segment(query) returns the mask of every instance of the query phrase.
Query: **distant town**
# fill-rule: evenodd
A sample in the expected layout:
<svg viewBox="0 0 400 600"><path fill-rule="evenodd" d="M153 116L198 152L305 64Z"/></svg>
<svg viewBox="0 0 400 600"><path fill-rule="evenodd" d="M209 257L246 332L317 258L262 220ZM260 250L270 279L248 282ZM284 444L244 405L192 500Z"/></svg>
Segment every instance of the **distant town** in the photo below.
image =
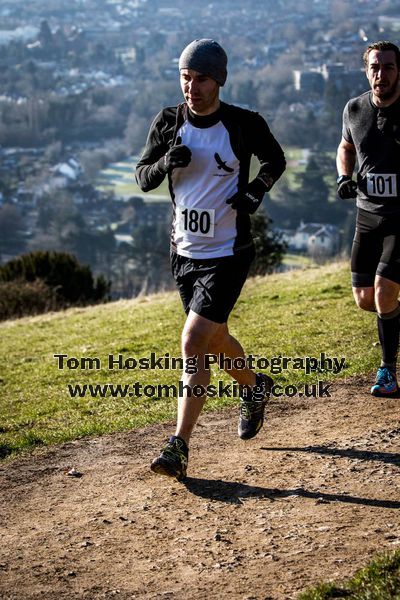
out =
<svg viewBox="0 0 400 600"><path fill-rule="evenodd" d="M162 107L180 102L177 62L182 48L194 38L211 37L219 41L229 54L228 80L222 94L223 100L256 110L265 116L275 136L286 149L288 171L264 203L272 227L285 241L290 251L319 260L347 251L352 234L353 206L336 198L334 153L341 134L341 114L347 99L368 89L361 58L367 44L378 39L400 40L400 1L340 0L221 0L217 3L150 0L33 0L28 3L17 0L0 3L0 265L23 253L40 249L68 251L112 281L113 297L127 297L172 286L168 273L168 237L170 209L166 187L148 197L140 193L134 182L134 163L144 144L150 123Z"/></svg>

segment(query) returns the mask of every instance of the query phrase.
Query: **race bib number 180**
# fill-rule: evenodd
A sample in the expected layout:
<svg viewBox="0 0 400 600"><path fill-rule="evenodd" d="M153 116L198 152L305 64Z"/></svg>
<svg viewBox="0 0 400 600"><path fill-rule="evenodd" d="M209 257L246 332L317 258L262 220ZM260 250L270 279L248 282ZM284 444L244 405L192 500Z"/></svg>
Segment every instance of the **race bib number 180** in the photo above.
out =
<svg viewBox="0 0 400 600"><path fill-rule="evenodd" d="M369 196L390 197L397 197L397 179L396 174L385 174L367 173L367 191Z"/></svg>
<svg viewBox="0 0 400 600"><path fill-rule="evenodd" d="M197 236L208 237L214 237L215 209L188 208L186 207L177 207L178 213L178 228L182 233L186 233Z"/></svg>

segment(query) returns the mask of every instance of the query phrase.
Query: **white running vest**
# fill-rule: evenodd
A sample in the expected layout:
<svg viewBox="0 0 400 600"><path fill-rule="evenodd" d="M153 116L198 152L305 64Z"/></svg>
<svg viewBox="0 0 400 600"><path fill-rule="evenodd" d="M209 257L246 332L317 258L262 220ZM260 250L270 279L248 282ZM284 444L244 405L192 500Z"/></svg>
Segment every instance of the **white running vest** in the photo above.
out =
<svg viewBox="0 0 400 600"><path fill-rule="evenodd" d="M186 121L177 133L184 145L188 146L192 154L192 158L188 167L173 169L171 177L175 207L175 213L173 225L173 238L179 255L201 259L232 255L234 242L236 235L236 223L237 211L226 204L226 200L235 194L238 188L239 162L232 149L228 132L221 122L207 128L199 128Z"/></svg>

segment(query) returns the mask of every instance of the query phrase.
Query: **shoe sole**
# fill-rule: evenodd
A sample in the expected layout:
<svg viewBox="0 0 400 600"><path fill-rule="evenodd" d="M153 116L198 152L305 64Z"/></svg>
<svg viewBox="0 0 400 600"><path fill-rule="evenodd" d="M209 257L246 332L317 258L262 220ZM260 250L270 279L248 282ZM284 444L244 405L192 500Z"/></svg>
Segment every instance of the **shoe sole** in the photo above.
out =
<svg viewBox="0 0 400 600"><path fill-rule="evenodd" d="M374 388L372 387L370 392L372 396L377 397L387 397L389 396L398 394L399 390L398 386L395 390L391 390L390 392L388 392L378 389L374 390Z"/></svg>
<svg viewBox="0 0 400 600"><path fill-rule="evenodd" d="M150 468L154 473L165 476L171 478L175 478L179 481L182 481L186 475L181 473L177 473L173 466L164 461L162 462L157 459L151 463Z"/></svg>
<svg viewBox="0 0 400 600"><path fill-rule="evenodd" d="M262 428L263 426L263 422L262 422L258 429L251 435L244 435L240 433L239 428L238 431L238 435L241 440L249 440L254 438L259 432Z"/></svg>

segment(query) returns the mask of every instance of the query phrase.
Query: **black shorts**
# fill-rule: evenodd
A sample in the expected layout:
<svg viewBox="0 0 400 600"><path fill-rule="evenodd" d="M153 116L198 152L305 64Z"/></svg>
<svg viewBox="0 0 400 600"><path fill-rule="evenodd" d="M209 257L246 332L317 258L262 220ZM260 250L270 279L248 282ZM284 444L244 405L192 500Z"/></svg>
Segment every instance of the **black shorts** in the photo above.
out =
<svg viewBox="0 0 400 600"><path fill-rule="evenodd" d="M379 275L400 284L400 213L383 216L358 208L355 234L353 242L351 259L352 281L353 287L374 287L375 276Z"/></svg>
<svg viewBox="0 0 400 600"><path fill-rule="evenodd" d="M184 309L187 314L190 310L216 323L225 323L237 300L248 275L249 269L255 255L254 247L252 246L238 252L231 256L212 259L195 259L184 257L171 251L171 269L179 290Z"/></svg>

